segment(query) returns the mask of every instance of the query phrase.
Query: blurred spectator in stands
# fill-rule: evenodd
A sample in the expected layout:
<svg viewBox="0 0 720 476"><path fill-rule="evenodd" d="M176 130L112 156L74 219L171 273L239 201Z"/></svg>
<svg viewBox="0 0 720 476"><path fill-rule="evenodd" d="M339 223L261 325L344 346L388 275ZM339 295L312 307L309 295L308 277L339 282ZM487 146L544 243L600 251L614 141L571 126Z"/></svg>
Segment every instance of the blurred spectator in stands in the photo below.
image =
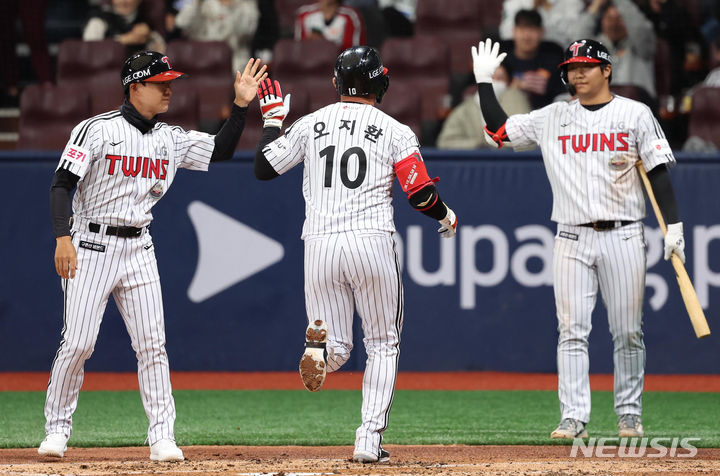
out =
<svg viewBox="0 0 720 476"><path fill-rule="evenodd" d="M656 39L652 24L632 0L593 0L587 8L572 25L573 38L591 38L602 42L608 49L613 58L612 63L613 68L612 81L614 85L633 85L644 88L652 97L656 98L654 67L654 59ZM598 21L600 28L598 33Z"/></svg>
<svg viewBox="0 0 720 476"><path fill-rule="evenodd" d="M453 109L443 125L437 140L437 147L443 149L471 149L484 148L489 146L482 131L485 124L479 105L477 86L473 85L469 88L470 92L463 101ZM527 113L531 111L531 106L525 93L516 86L517 81L511 82L512 75L506 66L502 65L496 69L492 79L493 88L501 106L508 115Z"/></svg>
<svg viewBox="0 0 720 476"><path fill-rule="evenodd" d="M711 50L710 63L711 70L701 85L716 87L720 87L720 35L715 41L712 46Z"/></svg>
<svg viewBox="0 0 720 476"><path fill-rule="evenodd" d="M258 24L251 45L252 52L253 57L258 57L262 59L264 63L272 63L272 58L273 48L280 35L279 18L275 6L274 0L258 0L259 15Z"/></svg>
<svg viewBox="0 0 720 476"><path fill-rule="evenodd" d="M416 14L417 0L378 0L378 5L382 13L387 36L402 37L413 36L414 32L414 25L416 18Z"/></svg>
<svg viewBox="0 0 720 476"><path fill-rule="evenodd" d="M570 27L584 8L584 0L504 0L502 18L499 30L501 40L509 40L513 38L515 23L515 16L519 10L536 10L540 14L545 30L544 40L557 43L562 49L576 39L571 36Z"/></svg>
<svg viewBox="0 0 720 476"><path fill-rule="evenodd" d="M341 51L355 45L364 45L366 41L365 27L359 12L353 8L343 5L341 0L317 0L315 3L303 6L298 9L295 30L295 40L325 39L337 44Z"/></svg>
<svg viewBox="0 0 720 476"><path fill-rule="evenodd" d="M46 37L45 22L46 0L0 0L0 65L0 106L6 106L17 107L19 103L19 63L16 51L16 46L18 42L16 22L20 19L23 32L23 38L30 48L30 55L35 75L35 79L39 82L52 82L53 74Z"/></svg>
<svg viewBox="0 0 720 476"><path fill-rule="evenodd" d="M378 5L378 0L344 0L343 4L353 8L360 13L365 28L366 36L366 45L372 46L379 50L387 34L385 22L382 12Z"/></svg>
<svg viewBox="0 0 720 476"><path fill-rule="evenodd" d="M198 41L226 41L233 51L232 71L240 71L252 55L251 46L258 25L260 13L257 0L192 0L182 7L176 17L176 25L188 39Z"/></svg>
<svg viewBox="0 0 720 476"><path fill-rule="evenodd" d="M105 5L93 12L83 31L83 41L95 41L112 38L125 45L127 49L127 54L131 55L136 52L148 49L164 53L166 46L164 39L160 34L151 30L149 21L139 12L139 7L142 0L113 0L109 5Z"/></svg>
<svg viewBox="0 0 720 476"><path fill-rule="evenodd" d="M521 10L516 13L513 31L513 40L501 42L501 50L508 53L503 63L512 73L513 81L519 88L527 93L533 109L541 108L553 102L558 95L564 95L566 90L560 79L557 68L563 59L563 48L553 42L543 41L544 33L541 16L537 10Z"/></svg>
<svg viewBox="0 0 720 476"><path fill-rule="evenodd" d="M635 0L641 10L650 20L653 24L656 37L666 40L670 50L670 64L671 78L670 93L676 95L686 88L700 81L706 72L703 59L707 57L705 41L699 29L692 20L687 9L676 0Z"/></svg>

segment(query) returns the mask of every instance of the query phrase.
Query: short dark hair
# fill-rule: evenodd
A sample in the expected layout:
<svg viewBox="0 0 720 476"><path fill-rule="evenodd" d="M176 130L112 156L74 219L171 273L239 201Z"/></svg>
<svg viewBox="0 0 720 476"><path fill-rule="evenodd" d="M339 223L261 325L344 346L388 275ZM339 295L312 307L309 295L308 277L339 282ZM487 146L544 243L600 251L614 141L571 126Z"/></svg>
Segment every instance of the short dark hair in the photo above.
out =
<svg viewBox="0 0 720 476"><path fill-rule="evenodd" d="M535 10L525 9L521 9L516 13L514 21L515 26L531 26L539 28L542 28L542 19L539 13Z"/></svg>

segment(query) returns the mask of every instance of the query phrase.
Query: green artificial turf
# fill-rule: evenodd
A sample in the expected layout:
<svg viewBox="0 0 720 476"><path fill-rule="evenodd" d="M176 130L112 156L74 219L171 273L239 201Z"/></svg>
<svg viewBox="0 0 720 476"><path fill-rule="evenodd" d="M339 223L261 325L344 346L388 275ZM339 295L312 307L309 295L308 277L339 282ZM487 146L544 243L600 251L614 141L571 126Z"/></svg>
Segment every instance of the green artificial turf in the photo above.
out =
<svg viewBox="0 0 720 476"><path fill-rule="evenodd" d="M178 416L174 428L179 445L353 445L355 428L360 424L361 395L359 391L322 391L317 393L267 390L263 391L174 391ZM397 391L384 441L389 444L564 444L548 438L560 419L556 391ZM74 432L70 441L71 446L132 446L144 444L147 422L138 392L82 391L74 418ZM720 394L714 393L645 392L643 421L647 437L689 437L702 439L693 443L697 447L720 447ZM0 392L0 447L30 447L38 445L44 435L44 392ZM592 392L592 419L587 428L591 437L616 437L616 421L610 392Z"/></svg>

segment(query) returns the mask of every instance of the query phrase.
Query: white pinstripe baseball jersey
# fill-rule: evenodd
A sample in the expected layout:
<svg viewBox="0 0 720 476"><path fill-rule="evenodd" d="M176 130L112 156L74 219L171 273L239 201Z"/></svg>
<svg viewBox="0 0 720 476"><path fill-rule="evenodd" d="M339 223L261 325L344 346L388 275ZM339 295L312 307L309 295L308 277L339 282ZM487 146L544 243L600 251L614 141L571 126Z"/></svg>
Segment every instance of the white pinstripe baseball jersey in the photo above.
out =
<svg viewBox="0 0 720 476"><path fill-rule="evenodd" d="M575 225L603 220L641 220L645 215L645 200L639 178L634 166L639 157L648 171L662 163L673 165L675 160L664 134L648 107L641 103L616 95L611 102L597 111L586 110L577 99L569 102L557 102L528 114L514 115L506 121L506 132L514 147L540 146L554 197L551 219L559 223Z"/></svg>
<svg viewBox="0 0 720 476"><path fill-rule="evenodd" d="M176 415L165 343L164 314L160 281L152 239L146 227L152 220L151 207L168 191L178 168L207 171L214 147L214 137L200 132L188 131L159 122L144 134L124 118L120 111L112 111L86 120L75 127L63 152L57 169L64 169L80 177L73 200L72 242L77 252L77 272L75 278L62 281L65 294L62 340L52 366L45 407L46 434L62 434L66 439L72 432L72 418L82 383L84 362L93 352L106 305L111 294L123 318L138 358L138 377L143 405L149 420L148 440L151 445L163 439L174 440L174 423ZM133 227L141 229L139 234L126 238L110 231L109 227Z"/></svg>
<svg viewBox="0 0 720 476"><path fill-rule="evenodd" d="M303 194L306 201L306 219L301 237L349 231L377 231L394 232L392 201L392 184L395 177L393 164L419 150L418 140L411 129L371 105L348 102L342 102L327 106L298 120L286 130L284 135L266 146L262 152L276 171L281 175L304 160Z"/></svg>
<svg viewBox="0 0 720 476"><path fill-rule="evenodd" d="M108 225L144 227L152 221L151 209L170 187L178 168L207 171L214 146L214 136L195 131L185 131L180 127L158 122L150 133L143 134L123 118L118 110L94 116L82 122L73 129L71 137L62 154L58 167L66 169L81 178L73 199L73 213L94 222Z"/></svg>

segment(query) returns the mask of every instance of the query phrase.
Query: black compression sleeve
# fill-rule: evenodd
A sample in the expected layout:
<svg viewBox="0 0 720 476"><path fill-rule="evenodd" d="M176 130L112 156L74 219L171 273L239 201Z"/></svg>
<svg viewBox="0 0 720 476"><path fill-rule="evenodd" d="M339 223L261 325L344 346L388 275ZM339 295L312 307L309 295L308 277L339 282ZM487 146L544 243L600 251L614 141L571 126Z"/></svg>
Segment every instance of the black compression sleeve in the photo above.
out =
<svg viewBox="0 0 720 476"><path fill-rule="evenodd" d="M670 179L670 175L665 165L659 165L648 172L648 176L652 190L661 212L664 216L668 224L676 223L680 221L678 213L677 205L673 187Z"/></svg>
<svg viewBox="0 0 720 476"><path fill-rule="evenodd" d="M233 103L230 115L214 138L215 144L211 158L211 162L225 161L231 159L233 155L243 131L248 107L240 107Z"/></svg>
<svg viewBox="0 0 720 476"><path fill-rule="evenodd" d="M429 184L410 196L408 200L413 208L428 216L437 220L442 220L447 214L447 207L440 198L436 188L433 184Z"/></svg>
<svg viewBox="0 0 720 476"><path fill-rule="evenodd" d="M498 131L505 123L508 117L507 115L500 105L496 97L491 83L478 83L478 90L482 114L488 129L494 133Z"/></svg>
<svg viewBox="0 0 720 476"><path fill-rule="evenodd" d="M260 180L269 180L278 177L279 175L268 161L263 152L265 146L276 139L280 136L280 128L276 127L265 127L261 138L257 147L254 159L254 170L256 178Z"/></svg>
<svg viewBox="0 0 720 476"><path fill-rule="evenodd" d="M65 169L60 168L56 172L53 177L50 190L50 204L51 216L55 237L70 236L70 227L69 223L70 211L70 194L79 181L79 177Z"/></svg>

